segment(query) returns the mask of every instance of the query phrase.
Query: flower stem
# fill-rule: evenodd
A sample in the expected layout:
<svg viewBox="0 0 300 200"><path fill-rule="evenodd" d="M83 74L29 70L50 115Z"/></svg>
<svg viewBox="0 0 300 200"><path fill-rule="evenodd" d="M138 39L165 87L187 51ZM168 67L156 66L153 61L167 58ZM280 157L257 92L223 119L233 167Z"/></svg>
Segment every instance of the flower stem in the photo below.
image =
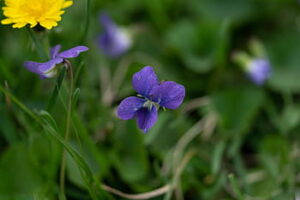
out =
<svg viewBox="0 0 300 200"><path fill-rule="evenodd" d="M34 43L38 53L41 58L41 59L46 60L48 59L48 56L44 49L42 44L35 34L32 29L28 28L28 31L31 38L33 42Z"/></svg>
<svg viewBox="0 0 300 200"><path fill-rule="evenodd" d="M88 31L90 23L90 6L91 2L90 0L86 0L86 13L85 26L83 32L82 39L81 37L81 42L82 44L85 40L88 33Z"/></svg>
<svg viewBox="0 0 300 200"><path fill-rule="evenodd" d="M66 124L65 133L64 137L66 142L68 141L70 133L71 118L72 110L72 102L74 86L73 73L73 69L71 64L69 61L65 61L65 63L68 69L70 81L69 86L69 95L67 111L67 115ZM63 149L61 166L60 171L60 191L61 193L60 198L61 200L65 200L66 199L65 192L65 179L66 161L66 151L67 150Z"/></svg>

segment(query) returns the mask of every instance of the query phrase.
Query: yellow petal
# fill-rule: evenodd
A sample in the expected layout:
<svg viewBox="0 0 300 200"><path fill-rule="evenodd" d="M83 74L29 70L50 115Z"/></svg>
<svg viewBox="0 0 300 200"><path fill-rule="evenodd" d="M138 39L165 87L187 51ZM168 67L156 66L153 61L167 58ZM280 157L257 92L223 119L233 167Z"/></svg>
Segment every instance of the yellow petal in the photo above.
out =
<svg viewBox="0 0 300 200"><path fill-rule="evenodd" d="M9 24L13 23L11 19L4 19L0 22L3 24Z"/></svg>
<svg viewBox="0 0 300 200"><path fill-rule="evenodd" d="M61 16L64 12L63 9L68 7L73 4L73 0L4 0L5 5L2 8L3 14L6 18L1 21L2 24L13 24L13 28L19 28L23 27L29 23L31 28L35 26L39 23L42 26L48 29L57 26L57 22L61 21Z"/></svg>
<svg viewBox="0 0 300 200"><path fill-rule="evenodd" d="M72 4L73 6L73 1L66 1L66 3L65 1L62 7L62 8L66 8L71 6Z"/></svg>
<svg viewBox="0 0 300 200"><path fill-rule="evenodd" d="M43 20L45 21L41 21L40 24L42 26L46 28L46 29L50 29L55 26L57 26L57 23L49 20Z"/></svg>
<svg viewBox="0 0 300 200"><path fill-rule="evenodd" d="M27 23L23 22L19 23L17 23L13 25L13 28L24 28L22 27L26 26Z"/></svg>
<svg viewBox="0 0 300 200"><path fill-rule="evenodd" d="M30 24L30 28L32 28L36 26L37 24L37 22L32 23Z"/></svg>

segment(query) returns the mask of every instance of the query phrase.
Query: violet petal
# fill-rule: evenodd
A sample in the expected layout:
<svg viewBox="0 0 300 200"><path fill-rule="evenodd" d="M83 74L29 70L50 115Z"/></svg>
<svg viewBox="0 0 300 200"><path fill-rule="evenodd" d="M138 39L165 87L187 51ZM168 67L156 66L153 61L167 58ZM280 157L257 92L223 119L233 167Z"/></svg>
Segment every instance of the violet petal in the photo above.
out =
<svg viewBox="0 0 300 200"><path fill-rule="evenodd" d="M110 17L106 12L104 12L100 14L100 16L99 20L102 25L106 30L111 28L115 28L117 27L116 25Z"/></svg>
<svg viewBox="0 0 300 200"><path fill-rule="evenodd" d="M57 45L53 47L50 49L50 58L52 59L56 57L59 52L61 48L61 45Z"/></svg>
<svg viewBox="0 0 300 200"><path fill-rule="evenodd" d="M149 108L145 107L143 107L136 112L136 118L138 126L144 133L147 133L150 128L156 123L157 119L158 111L157 113L157 109L154 105L151 109L150 111Z"/></svg>
<svg viewBox="0 0 300 200"><path fill-rule="evenodd" d="M50 77L46 74L51 70L58 64L62 63L63 61L63 59L61 58L56 58L44 63L43 63L28 61L27 60L24 64L24 67L31 72L38 74L42 78L48 78Z"/></svg>
<svg viewBox="0 0 300 200"><path fill-rule="evenodd" d="M151 97L151 101L152 100L157 103L161 106L165 107L169 109L175 109L179 107L182 103L185 96L185 90L184 86L175 82L171 81L167 81L162 83L161 84L154 87L153 88L150 93Z"/></svg>
<svg viewBox="0 0 300 200"><path fill-rule="evenodd" d="M56 58L52 59L49 61L41 64L38 68L38 69L41 73L45 73L51 70L58 64L62 63L63 61L63 59L61 58Z"/></svg>
<svg viewBox="0 0 300 200"><path fill-rule="evenodd" d="M130 36L123 30L117 26L107 13L102 13L100 17L100 22L103 28L103 32L99 37L98 35L97 41L104 54L113 58L121 56L123 54L131 47L132 43Z"/></svg>
<svg viewBox="0 0 300 200"><path fill-rule="evenodd" d="M145 97L150 98L150 92L153 87L158 85L159 83L158 79L152 67L148 66L146 66L141 70L133 75L132 82L133 88L134 88L136 92Z"/></svg>
<svg viewBox="0 0 300 200"><path fill-rule="evenodd" d="M135 115L138 110L142 107L145 102L145 100L140 98L131 96L124 99L120 104L117 110L117 113L118 117L124 120L132 119Z"/></svg>
<svg viewBox="0 0 300 200"><path fill-rule="evenodd" d="M266 59L255 59L251 61L248 73L248 75L253 82L257 85L261 85L270 77L271 73L271 66L268 60Z"/></svg>
<svg viewBox="0 0 300 200"><path fill-rule="evenodd" d="M24 63L24 67L29 71L37 74L41 74L41 71L39 71L39 66L45 63L34 62L32 61L27 61Z"/></svg>
<svg viewBox="0 0 300 200"><path fill-rule="evenodd" d="M66 58L73 58L79 56L80 53L83 52L87 51L89 48L85 46L77 46L75 47L70 49L62 52L58 54L57 53L57 57Z"/></svg>

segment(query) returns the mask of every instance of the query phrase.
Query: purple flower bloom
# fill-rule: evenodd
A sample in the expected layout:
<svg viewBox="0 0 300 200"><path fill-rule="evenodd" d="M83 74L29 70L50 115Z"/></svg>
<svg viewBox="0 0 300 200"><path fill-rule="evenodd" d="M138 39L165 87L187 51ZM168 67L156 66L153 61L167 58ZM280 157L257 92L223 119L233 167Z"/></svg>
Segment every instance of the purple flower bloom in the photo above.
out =
<svg viewBox="0 0 300 200"><path fill-rule="evenodd" d="M133 87L138 94L138 97L131 96L124 99L120 104L117 111L117 115L124 120L129 120L135 117L139 128L145 132L145 133L154 125L157 120L158 110L160 106L165 108L174 109L178 108L181 104L185 96L185 88L181 85L171 81L159 82L159 81L152 67L146 66L141 70L133 75L132 83Z"/></svg>
<svg viewBox="0 0 300 200"><path fill-rule="evenodd" d="M24 67L25 67L30 71L39 75L41 79L50 78L54 77L57 73L57 65L62 63L68 58L72 58L77 57L80 53L88 50L88 47L82 46L77 46L68 50L61 52L59 52L61 48L61 45L57 45L50 49L50 56L51 60L48 61L43 63L35 62L31 61L27 61L24 63Z"/></svg>
<svg viewBox="0 0 300 200"><path fill-rule="evenodd" d="M104 54L111 57L117 57L123 54L131 47L132 43L130 36L122 29L118 27L106 13L102 13L100 17L100 22L103 27L104 31L103 32L98 38L99 47L102 49Z"/></svg>
<svg viewBox="0 0 300 200"><path fill-rule="evenodd" d="M270 77L271 73L271 66L268 60L266 59L254 59L250 61L248 65L247 70L248 75L253 82L258 85L261 85Z"/></svg>

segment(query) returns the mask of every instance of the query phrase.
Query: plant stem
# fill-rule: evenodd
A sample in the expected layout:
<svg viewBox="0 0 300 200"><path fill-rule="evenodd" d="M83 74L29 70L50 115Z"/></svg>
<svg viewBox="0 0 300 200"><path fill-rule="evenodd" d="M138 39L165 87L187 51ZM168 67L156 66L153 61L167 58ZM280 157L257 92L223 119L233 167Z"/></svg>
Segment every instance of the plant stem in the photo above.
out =
<svg viewBox="0 0 300 200"><path fill-rule="evenodd" d="M73 73L73 69L71 64L69 61L65 61L66 65L68 69L70 81L69 86L70 86L69 91L68 106L67 111L67 115L66 124L65 133L64 137L66 142L68 141L70 133L71 118L72 110L72 102L74 86ZM61 194L60 198L63 200L66 199L65 192L65 177L66 159L66 152L65 147L62 154L62 161L60 171L60 190Z"/></svg>
<svg viewBox="0 0 300 200"><path fill-rule="evenodd" d="M164 186L149 192L137 194L128 194L116 189L104 184L101 185L101 186L103 190L104 190L111 193L124 198L134 200L144 199L148 199L156 197L161 195L165 193L170 190L170 185L168 184Z"/></svg>
<svg viewBox="0 0 300 200"><path fill-rule="evenodd" d="M88 31L90 23L90 4L91 0L86 0L86 14L85 25L83 33L81 40L81 42L82 44L85 40L88 33Z"/></svg>
<svg viewBox="0 0 300 200"><path fill-rule="evenodd" d="M34 43L38 53L41 58L41 59L46 60L49 58L43 47L42 43L40 41L36 36L36 35L33 31L33 30L29 28L28 30L29 34L32 39L32 40Z"/></svg>

